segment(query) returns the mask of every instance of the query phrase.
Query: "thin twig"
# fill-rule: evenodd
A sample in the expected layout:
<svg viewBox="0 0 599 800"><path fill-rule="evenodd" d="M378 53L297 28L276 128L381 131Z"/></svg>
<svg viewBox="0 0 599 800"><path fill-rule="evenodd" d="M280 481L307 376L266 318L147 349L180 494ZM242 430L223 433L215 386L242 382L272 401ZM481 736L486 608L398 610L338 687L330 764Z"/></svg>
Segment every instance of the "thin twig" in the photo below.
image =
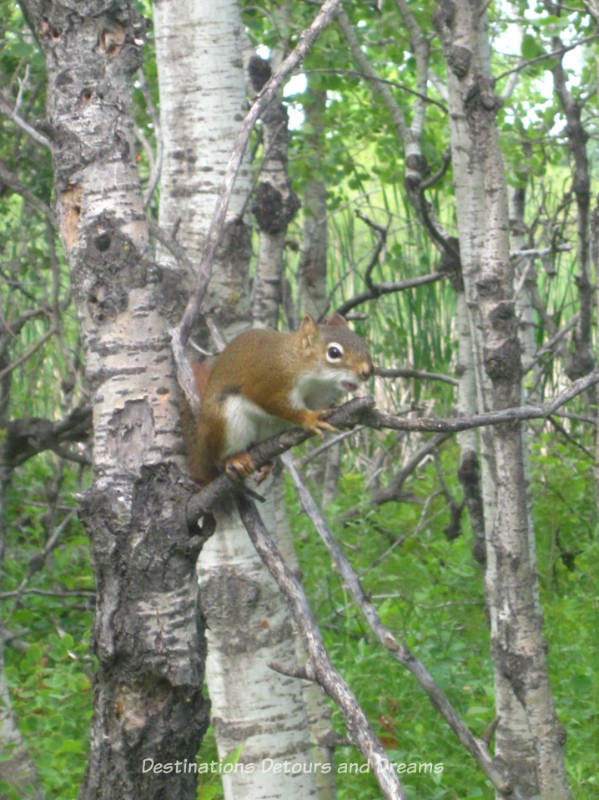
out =
<svg viewBox="0 0 599 800"><path fill-rule="evenodd" d="M39 144L51 150L52 146L51 140L37 130L17 114L6 97L0 91L0 110L9 118L31 138Z"/></svg>
<svg viewBox="0 0 599 800"><path fill-rule="evenodd" d="M515 67L500 74L493 79L495 83L504 78L512 74L526 69L530 66L541 61L561 56L573 49L595 40L599 37L599 33L594 34L583 38L570 45L565 45L557 49L520 63Z"/></svg>
<svg viewBox="0 0 599 800"><path fill-rule="evenodd" d="M431 283L447 278L446 272L436 272L430 274L416 277L394 282L382 282L374 284L373 290L369 289L357 294L343 303L336 309L339 314L344 315L350 310L363 303L376 298L381 295L402 291Z"/></svg>

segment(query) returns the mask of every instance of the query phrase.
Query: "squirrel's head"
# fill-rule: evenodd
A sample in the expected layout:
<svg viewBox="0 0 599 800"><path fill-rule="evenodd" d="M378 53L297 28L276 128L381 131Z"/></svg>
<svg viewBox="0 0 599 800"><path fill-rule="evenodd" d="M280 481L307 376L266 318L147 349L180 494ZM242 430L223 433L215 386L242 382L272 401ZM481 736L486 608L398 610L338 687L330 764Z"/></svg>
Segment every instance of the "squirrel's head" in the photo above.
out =
<svg viewBox="0 0 599 800"><path fill-rule="evenodd" d="M366 342L348 328L345 319L339 314L335 313L319 326L310 315L306 315L298 332L300 336L303 355L311 362L314 369L321 373L323 379L337 384L338 391L355 391L361 383L373 375L373 364Z"/></svg>

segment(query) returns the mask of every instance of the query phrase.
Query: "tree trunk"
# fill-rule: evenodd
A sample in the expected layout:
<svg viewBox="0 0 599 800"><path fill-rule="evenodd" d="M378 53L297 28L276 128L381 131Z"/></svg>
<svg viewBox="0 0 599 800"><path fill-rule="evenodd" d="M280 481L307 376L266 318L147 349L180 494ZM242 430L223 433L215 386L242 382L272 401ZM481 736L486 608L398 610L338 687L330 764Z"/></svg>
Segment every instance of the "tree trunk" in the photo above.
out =
<svg viewBox="0 0 599 800"><path fill-rule="evenodd" d="M44 53L48 72L47 113L54 146L55 195L62 239L70 267L86 359L86 373L93 404L94 436L93 483L80 502L81 517L89 534L96 582L97 604L92 640L99 664L95 679L90 758L80 798L160 797L187 799L195 795L196 776L183 769L164 771L166 763L193 761L207 721L207 706L202 696L203 660L201 632L196 613L196 590L193 579L198 539L190 537L185 520L175 387L170 358L170 343L160 303L174 300L149 254L147 229L135 160L131 98L132 75L140 63L145 25L130 2L77 4L23 0L22 7Z"/></svg>
<svg viewBox="0 0 599 800"><path fill-rule="evenodd" d="M495 121L498 104L490 80L488 32L485 9L460 0L454 5L441 4L435 18L442 41L447 66L451 139L460 244L466 298L473 323L480 410L493 410L521 404L520 348L513 299L513 275L509 257L507 192ZM488 430L484 436L483 467L486 472L484 496L487 567L485 581L495 675L498 722L495 753L506 762L514 781L523 792L550 800L569 797L563 759L563 730L557 720L547 673L546 652L537 592L536 566L527 510L527 483L520 424L508 424Z"/></svg>
<svg viewBox="0 0 599 800"><path fill-rule="evenodd" d="M310 155L313 166L307 179L303 197L303 226L302 249L299 267L298 286L299 307L306 313L310 313L315 319L320 319L326 309L327 289L326 284L327 262L327 188L322 176L324 164L323 144L324 140L324 113L326 106L326 91L321 89L315 90L308 85L304 105L305 120L311 132L307 137L308 145L311 149Z"/></svg>
<svg viewBox="0 0 599 800"><path fill-rule="evenodd" d="M268 665L272 660L291 667L296 663L294 634L289 613L276 585L256 553L234 508L218 512L216 532L203 548L197 567L201 609L207 624L208 651L206 676L219 755L222 759L240 745L244 745L237 763L244 768L223 775L224 798L307 797L315 795L315 776L306 769L301 774L279 771L282 762L305 764L311 762L311 743L300 681L277 674ZM159 223L168 231L177 230L177 238L196 262L204 241L237 129L246 103L242 57L243 37L238 5L234 2L176 0L155 3L155 23L164 151ZM248 286L248 269L251 252L248 226L240 218L251 190L247 165L239 174L231 202L225 238L218 251L206 307L227 340L251 322ZM265 143L277 180L286 158L281 112L276 102L270 110L275 117ZM271 529L274 523L271 497L261 509ZM280 247L281 230L275 230L270 242ZM272 169L260 177L271 187ZM269 195L271 201L281 187L280 183ZM194 335L201 340L204 332L200 327ZM264 307L273 308L266 297Z"/></svg>

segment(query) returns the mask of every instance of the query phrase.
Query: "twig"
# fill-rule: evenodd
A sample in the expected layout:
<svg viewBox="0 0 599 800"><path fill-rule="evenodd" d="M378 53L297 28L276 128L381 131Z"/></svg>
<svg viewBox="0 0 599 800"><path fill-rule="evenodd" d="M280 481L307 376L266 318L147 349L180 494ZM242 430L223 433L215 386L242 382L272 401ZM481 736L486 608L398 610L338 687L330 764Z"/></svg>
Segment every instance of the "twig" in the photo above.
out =
<svg viewBox="0 0 599 800"><path fill-rule="evenodd" d="M383 282L374 284L374 290L366 290L349 299L343 303L336 309L341 315L345 315L348 311L363 303L382 295L402 291L419 286L435 282L446 278L447 274L443 272L437 272L427 275L419 276L395 282Z"/></svg>
<svg viewBox="0 0 599 800"><path fill-rule="evenodd" d="M302 467L306 465L311 461L318 457L329 449L364 429L365 425L357 425L349 430L335 435L328 439L322 444L309 452L301 458L301 462Z"/></svg>
<svg viewBox="0 0 599 800"><path fill-rule="evenodd" d="M47 340L57 333L58 329L56 324L53 324L41 338L18 358L0 371L0 379L11 372L31 357L38 349L44 345Z"/></svg>
<svg viewBox="0 0 599 800"><path fill-rule="evenodd" d="M453 386L459 385L459 381L452 377L444 374L436 373L431 373L426 371L407 368L391 368L375 367L375 375L385 378L393 378L397 377L408 378L414 378L426 380L436 380L448 383Z"/></svg>
<svg viewBox="0 0 599 800"><path fill-rule="evenodd" d="M51 150L52 146L51 140L41 133L19 116L5 96L0 91L0 110L28 135L28 136L39 144Z"/></svg>
<svg viewBox="0 0 599 800"><path fill-rule="evenodd" d="M440 101L430 97L399 82L388 79L382 78L374 74L367 74L359 70L351 69L317 68L312 68L303 71L308 75L314 73L334 74L363 79L372 82L388 85L399 89L420 99L425 103L436 105L446 114L448 114L448 109L446 105Z"/></svg>
<svg viewBox="0 0 599 800"><path fill-rule="evenodd" d="M147 221L149 232L153 236L173 255L177 262L181 265L192 275L195 273L195 268L193 263L188 256L184 247L180 244L152 219L148 218Z"/></svg>
<svg viewBox="0 0 599 800"><path fill-rule="evenodd" d="M4 618L4 623L8 622L18 607L19 599L26 590L27 585L35 573L41 570L49 554L55 547L59 537L70 522L76 516L77 510L72 508L57 527L53 531L41 553L37 554L30 560L28 573L23 579L13 594L14 600L12 608Z"/></svg>
<svg viewBox="0 0 599 800"><path fill-rule="evenodd" d="M371 498L374 505L381 505L392 500L398 499L400 494L401 489L406 480L425 458L440 447L442 443L451 436L451 432L444 432L433 437L427 441L417 450L413 454L399 471L394 475L386 486L382 488L376 489L372 492Z"/></svg>
<svg viewBox="0 0 599 800"><path fill-rule="evenodd" d="M163 163L163 142L159 115L153 102L143 69L139 69L137 75L145 102L153 124L156 143L156 154L153 160L151 173L144 197L144 209L148 206L152 198L160 177Z"/></svg>
<svg viewBox="0 0 599 800"><path fill-rule="evenodd" d="M557 49L520 63L515 67L500 74L493 79L495 83L513 73L521 71L538 62L560 56L571 50L589 42L593 41L599 37L599 33L597 33L581 39L570 45L565 45Z"/></svg>
<svg viewBox="0 0 599 800"><path fill-rule="evenodd" d="M560 342L567 334L568 332L578 324L579 315L575 314L564 327L555 333L553 337L541 348L536 352L533 358L522 366L522 371L524 375L531 370L541 359L546 354L553 351L556 344Z"/></svg>
<svg viewBox="0 0 599 800"><path fill-rule="evenodd" d="M370 424L374 427L385 427L397 430L424 431L433 431L438 432L451 431L456 432L482 426L503 424L510 422L547 418L559 408L584 391L599 382L599 369L595 369L587 375L574 381L570 386L559 394L550 402L542 406L530 406L512 407L495 411L473 415L469 417L450 419L431 418L409 419L402 419L377 411L370 411L361 417L363 424Z"/></svg>

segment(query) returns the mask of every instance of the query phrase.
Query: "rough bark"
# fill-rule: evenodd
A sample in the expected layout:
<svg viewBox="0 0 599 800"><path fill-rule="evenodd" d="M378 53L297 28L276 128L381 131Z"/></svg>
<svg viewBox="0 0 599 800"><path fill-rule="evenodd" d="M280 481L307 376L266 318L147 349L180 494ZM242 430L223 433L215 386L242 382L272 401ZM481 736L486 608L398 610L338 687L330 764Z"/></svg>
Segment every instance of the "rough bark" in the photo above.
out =
<svg viewBox="0 0 599 800"><path fill-rule="evenodd" d="M308 84L307 97L304 103L305 120L311 131L307 138L307 145L310 149L310 156L313 166L307 178L303 196L303 227L301 256L299 266L298 294L299 306L305 313L309 313L316 319L320 319L326 309L327 224L327 189L322 177L324 124L323 115L326 104L326 91L321 89L311 89Z"/></svg>
<svg viewBox="0 0 599 800"><path fill-rule="evenodd" d="M262 116L262 158L259 178L253 197L252 211L258 226L259 236L259 245L252 297L252 313L254 325L258 327L267 326L276 328L282 296L282 287L284 267L284 252L288 226L300 206L299 200L291 185L288 172L288 158L289 138L287 109L279 96L266 108ZM250 58L248 69L252 91L258 93L272 72L269 63L255 55ZM275 67L280 58L272 60Z"/></svg>
<svg viewBox="0 0 599 800"><path fill-rule="evenodd" d="M495 411L521 402L521 368L517 324L513 300L513 270L509 259L507 193L495 122L498 101L492 90L489 65L489 44L485 11L483 5L460 0L456 3L441 3L434 19L441 38L447 67L451 136L461 256L466 297L471 317L476 356L480 368L477 377L480 408ZM487 563L485 582L495 676L498 723L495 752L506 762L513 782L525 793L552 800L569 797L563 759L563 730L557 721L547 673L546 652L536 586L536 573L527 508L526 478L520 424L509 424L487 430L483 452L486 551Z"/></svg>
<svg viewBox="0 0 599 800"><path fill-rule="evenodd" d="M92 485L80 502L80 513L89 535L97 590L97 604L92 640L99 664L94 683L94 711L89 762L80 798L160 797L188 798L195 792L195 775L143 769L144 759L160 764L193 759L207 721L207 706L202 696L203 656L193 577L198 539L190 537L183 511L184 490L178 455L178 419L168 337L161 302L175 298L149 255L147 229L135 160L131 95L132 75L139 66L146 25L130 2L53 2L26 0L21 4L45 56L48 75L47 116L52 139L57 213L79 315L94 419L94 467Z"/></svg>

